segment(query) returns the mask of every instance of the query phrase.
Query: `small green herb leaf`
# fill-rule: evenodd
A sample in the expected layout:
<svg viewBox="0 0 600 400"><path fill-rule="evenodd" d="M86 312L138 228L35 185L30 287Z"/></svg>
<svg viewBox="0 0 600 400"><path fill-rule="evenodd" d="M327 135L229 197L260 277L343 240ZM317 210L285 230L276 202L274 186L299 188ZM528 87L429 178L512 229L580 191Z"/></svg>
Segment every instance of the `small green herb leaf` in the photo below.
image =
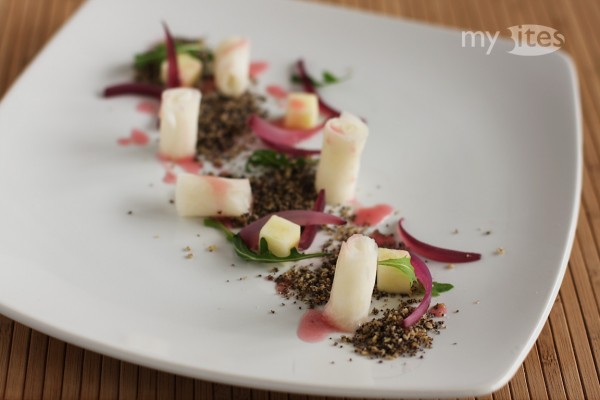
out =
<svg viewBox="0 0 600 400"><path fill-rule="evenodd" d="M312 161L302 157L290 157L276 151L268 149L260 149L254 151L252 155L248 159L245 168L246 172L250 172L253 167L261 166L275 168L284 168L290 166L302 166Z"/></svg>
<svg viewBox="0 0 600 400"><path fill-rule="evenodd" d="M378 265L390 266L395 268L404 274L411 284L416 280L416 277L413 266L411 265L409 257L405 257L401 258L391 259L380 261L378 261Z"/></svg>
<svg viewBox="0 0 600 400"><path fill-rule="evenodd" d="M234 239L235 234L227 228L224 224L217 220L212 218L206 218L204 221L204 225L219 230L225 234L228 241L232 241L233 237Z"/></svg>
<svg viewBox="0 0 600 400"><path fill-rule="evenodd" d="M232 242L236 254L241 258L247 261L267 263L277 263L291 261L297 261L305 259L320 257L324 256L324 253L299 253L297 249L292 249L289 256L285 257L279 257L272 254L268 249L267 243L264 238L261 239L258 253L251 250L244 242L240 236L232 232L220 222L211 218L206 218L203 225L220 230L226 235L228 241Z"/></svg>
<svg viewBox="0 0 600 400"><path fill-rule="evenodd" d="M432 287L432 296L435 297L439 296L439 294L449 291L455 287L451 284L447 283L443 283L435 282L434 280Z"/></svg>
<svg viewBox="0 0 600 400"><path fill-rule="evenodd" d="M319 88L330 85L340 83L350 78L350 74L343 77L339 77L327 70L322 71L322 79L320 82L311 76L309 78L312 84L315 88ZM291 76L291 82L295 84L302 84L302 78L297 74L293 73Z"/></svg>
<svg viewBox="0 0 600 400"><path fill-rule="evenodd" d="M341 79L339 78L329 71L326 70L322 72L323 83L330 84L341 82L340 81L344 79Z"/></svg>
<svg viewBox="0 0 600 400"><path fill-rule="evenodd" d="M144 53L138 54L135 57L135 67L139 68L144 66L148 64L161 62L166 59L166 46L163 44L159 44L149 51ZM198 52L203 49L202 44L198 43L180 43L175 45L177 53L185 53L189 54L196 57Z"/></svg>

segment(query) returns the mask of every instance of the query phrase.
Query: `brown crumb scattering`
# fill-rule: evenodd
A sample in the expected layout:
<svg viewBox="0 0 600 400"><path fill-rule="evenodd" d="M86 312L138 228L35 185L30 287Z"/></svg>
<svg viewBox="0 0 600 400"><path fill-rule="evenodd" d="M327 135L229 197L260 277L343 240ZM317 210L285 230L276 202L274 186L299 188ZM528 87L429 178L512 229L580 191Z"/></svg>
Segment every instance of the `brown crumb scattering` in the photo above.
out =
<svg viewBox="0 0 600 400"><path fill-rule="evenodd" d="M495 254L500 255L504 255L506 252L504 248L503 247L499 247L495 250Z"/></svg>
<svg viewBox="0 0 600 400"><path fill-rule="evenodd" d="M217 250L217 246L215 245L209 245L207 248L207 249L209 252L213 252Z"/></svg>
<svg viewBox="0 0 600 400"><path fill-rule="evenodd" d="M356 353L373 358L390 359L402 356L415 356L424 349L432 347L433 339L428 333L438 333L444 326L443 321L433 321L427 314L411 327L406 329L402 327L402 321L415 309L406 301L402 301L397 308L385 310L382 317L367 322L358 328L353 336L342 336L342 342L353 344Z"/></svg>
<svg viewBox="0 0 600 400"><path fill-rule="evenodd" d="M193 253L189 253L185 255L185 258L188 259L192 259L193 257Z"/></svg>

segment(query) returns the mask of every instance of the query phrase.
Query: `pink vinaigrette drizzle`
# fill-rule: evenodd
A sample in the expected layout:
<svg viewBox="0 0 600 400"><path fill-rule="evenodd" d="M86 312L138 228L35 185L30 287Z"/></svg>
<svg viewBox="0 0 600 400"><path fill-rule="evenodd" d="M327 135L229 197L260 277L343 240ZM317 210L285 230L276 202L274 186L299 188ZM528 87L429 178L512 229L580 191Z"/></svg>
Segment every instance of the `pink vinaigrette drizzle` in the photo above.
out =
<svg viewBox="0 0 600 400"><path fill-rule="evenodd" d="M160 109L160 105L158 102L154 101L145 100L138 103L136 107L136 110L142 113L152 115L158 115Z"/></svg>
<svg viewBox="0 0 600 400"><path fill-rule="evenodd" d="M260 75L268 70L269 66L268 62L264 61L255 61L250 64L250 68L249 73L251 79L257 79L259 75Z"/></svg>
<svg viewBox="0 0 600 400"><path fill-rule="evenodd" d="M380 204L370 207L362 207L357 209L356 213L355 224L362 226L373 226L377 225L382 222L385 218L391 214L394 210L390 205L384 204Z"/></svg>
<svg viewBox="0 0 600 400"><path fill-rule="evenodd" d="M266 88L266 92L272 97L278 100L282 100L286 99L288 94L287 90L282 87L278 85L268 85Z"/></svg>
<svg viewBox="0 0 600 400"><path fill-rule="evenodd" d="M119 138L117 141L118 144L122 146L135 145L141 146L146 145L149 141L149 136L144 132L138 129L132 129L129 137L123 138Z"/></svg>
<svg viewBox="0 0 600 400"><path fill-rule="evenodd" d="M297 334L300 339L306 342L318 342L327 338L329 334L341 331L329 323L321 311L313 309L309 309L303 316L297 330Z"/></svg>
<svg viewBox="0 0 600 400"><path fill-rule="evenodd" d="M202 167L202 163L198 161L193 157L187 157L173 160L168 157L158 154L157 157L161 163L165 170L165 174L163 178L163 182L169 184L175 184L177 179L175 171L175 168L178 167L186 172L195 174L199 173Z"/></svg>

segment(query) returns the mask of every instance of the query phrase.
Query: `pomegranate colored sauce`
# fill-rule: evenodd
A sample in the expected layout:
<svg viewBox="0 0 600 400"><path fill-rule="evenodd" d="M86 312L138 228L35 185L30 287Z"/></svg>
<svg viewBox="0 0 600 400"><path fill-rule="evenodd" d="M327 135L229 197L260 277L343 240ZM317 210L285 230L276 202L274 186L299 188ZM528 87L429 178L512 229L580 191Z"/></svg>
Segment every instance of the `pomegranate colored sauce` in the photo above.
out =
<svg viewBox="0 0 600 400"><path fill-rule="evenodd" d="M178 161L175 163L179 166L185 171L189 173L195 173L195 174L199 173L202 167L202 165L200 162L193 159L187 159L189 160L184 160Z"/></svg>
<svg viewBox="0 0 600 400"><path fill-rule="evenodd" d="M249 72L250 78L255 79L261 74L265 72L269 67L269 66L268 62L262 61L255 61L250 64L250 67Z"/></svg>
<svg viewBox="0 0 600 400"><path fill-rule="evenodd" d="M327 338L330 333L340 332L340 330L331 325L324 316L322 311L310 309L303 316L297 330L297 334L300 339L307 342L318 342Z"/></svg>
<svg viewBox="0 0 600 400"><path fill-rule="evenodd" d="M373 226L378 224L381 222L394 211L390 205L384 204L380 204L370 207L366 207L360 208L356 211L356 215L355 224L363 226Z"/></svg>
<svg viewBox="0 0 600 400"><path fill-rule="evenodd" d="M122 146L127 146L132 144L137 145L141 145L139 146L145 145L150 141L149 136L144 132L138 129L132 129L129 137L125 138L119 138L117 141L118 144Z"/></svg>
<svg viewBox="0 0 600 400"><path fill-rule="evenodd" d="M176 175L172 170L168 169L166 169L165 174L163 178L163 182L167 184L175 184L176 182Z"/></svg>
<svg viewBox="0 0 600 400"><path fill-rule="evenodd" d="M159 103L151 101L142 101L136 105L136 110L142 113L153 115L158 115L160 107Z"/></svg>
<svg viewBox="0 0 600 400"><path fill-rule="evenodd" d="M438 303L429 310L429 313L436 317L442 317L446 315L447 313L447 309L445 304L443 303Z"/></svg>
<svg viewBox="0 0 600 400"><path fill-rule="evenodd" d="M287 90L278 85L270 85L266 87L266 91L269 95L278 100L282 100L286 98L288 94Z"/></svg>

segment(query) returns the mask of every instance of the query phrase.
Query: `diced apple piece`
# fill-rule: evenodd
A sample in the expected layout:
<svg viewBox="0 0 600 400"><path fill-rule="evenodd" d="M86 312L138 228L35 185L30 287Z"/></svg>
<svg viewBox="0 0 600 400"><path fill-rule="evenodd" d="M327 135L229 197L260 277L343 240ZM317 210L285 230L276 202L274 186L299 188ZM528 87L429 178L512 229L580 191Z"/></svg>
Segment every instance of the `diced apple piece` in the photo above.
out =
<svg viewBox="0 0 600 400"><path fill-rule="evenodd" d="M192 87L196 85L199 80L202 73L202 65L201 61L187 53L177 54L177 63L179 71L179 76L182 86L187 87ZM166 83L168 79L168 63L166 59L161 65L161 72L160 76L163 83Z"/></svg>
<svg viewBox="0 0 600 400"><path fill-rule="evenodd" d="M287 100L287 107L284 122L285 126L292 129L311 129L317 125L319 114L319 107L318 98L315 94L309 93L289 93Z"/></svg>
<svg viewBox="0 0 600 400"><path fill-rule="evenodd" d="M337 260L334 279L329 300L325 307L324 314L326 319L338 328L345 331L352 332L362 323L368 319L372 295L375 283L378 256L377 245L373 239L363 235L355 234L342 244Z"/></svg>
<svg viewBox="0 0 600 400"><path fill-rule="evenodd" d="M233 179L210 176L204 176L188 173L178 174L175 195L176 208L179 215L183 217L206 217L215 216L219 217L230 216L240 216L250 211L252 202L251 186L248 179Z"/></svg>
<svg viewBox="0 0 600 400"><path fill-rule="evenodd" d="M261 228L259 235L260 240L265 239L267 243L270 252L279 257L286 257L290 255L291 249L298 246L301 234L301 230L300 225L275 215L270 217L266 224Z"/></svg>
<svg viewBox="0 0 600 400"><path fill-rule="evenodd" d="M214 73L217 90L224 95L232 97L238 97L244 93L248 88L250 83L250 43L248 39L240 37L233 37L226 40L219 45L215 51Z"/></svg>
<svg viewBox="0 0 600 400"><path fill-rule="evenodd" d="M412 283L402 272L392 266L378 265L377 270L377 290L388 293L393 293L410 294ZM394 249L378 248L378 261L394 259L406 258L410 259L410 255L407 251Z"/></svg>
<svg viewBox="0 0 600 400"><path fill-rule="evenodd" d="M343 204L354 198L360 163L361 155L369 133L368 128L361 119L344 111L339 118L332 118L325 124L321 155L316 174L316 185L317 191L325 188L327 204Z"/></svg>
<svg viewBox="0 0 600 400"><path fill-rule="evenodd" d="M201 93L199 90L190 88L174 88L163 91L160 113L160 130L159 153L162 157L174 160L179 160L194 157L196 153L196 147L198 131L198 118L200 110Z"/></svg>

